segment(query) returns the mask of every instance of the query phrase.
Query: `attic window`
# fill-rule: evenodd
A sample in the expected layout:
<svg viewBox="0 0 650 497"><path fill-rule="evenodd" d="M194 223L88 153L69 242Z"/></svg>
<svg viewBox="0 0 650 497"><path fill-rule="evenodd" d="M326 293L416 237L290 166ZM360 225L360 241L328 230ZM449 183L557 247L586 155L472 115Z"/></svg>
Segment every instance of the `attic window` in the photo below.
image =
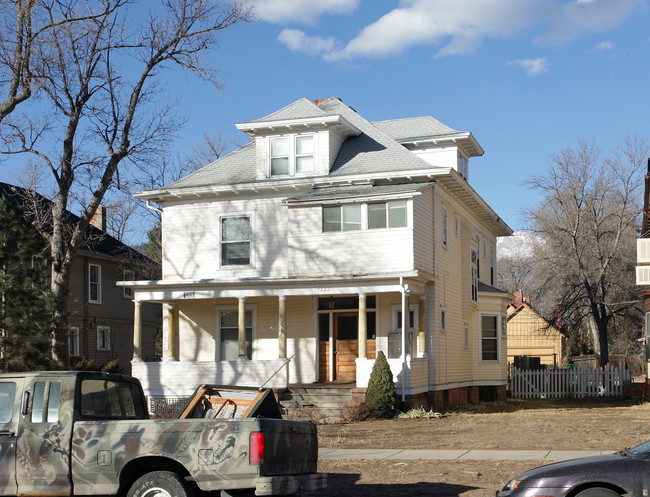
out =
<svg viewBox="0 0 650 497"><path fill-rule="evenodd" d="M304 174L309 174L314 172L314 152L315 148L314 143L314 135L294 135L290 136L270 138L270 176L290 176Z"/></svg>

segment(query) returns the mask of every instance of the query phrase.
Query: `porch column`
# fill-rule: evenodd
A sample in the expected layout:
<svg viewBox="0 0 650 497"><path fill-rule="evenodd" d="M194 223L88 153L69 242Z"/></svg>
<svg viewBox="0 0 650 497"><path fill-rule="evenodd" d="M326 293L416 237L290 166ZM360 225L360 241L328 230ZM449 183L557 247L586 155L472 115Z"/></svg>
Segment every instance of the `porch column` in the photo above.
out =
<svg viewBox="0 0 650 497"><path fill-rule="evenodd" d="M246 359L246 338L245 315L245 297L239 297L238 314L238 339L239 355L239 359Z"/></svg>
<svg viewBox="0 0 650 497"><path fill-rule="evenodd" d="M141 361L142 349L142 333L141 310L141 301L134 301L134 313L133 336L133 359L137 361Z"/></svg>
<svg viewBox="0 0 650 497"><path fill-rule="evenodd" d="M367 359L367 314L366 295L362 293L363 294L359 294L359 299L358 332L358 357L363 359Z"/></svg>
<svg viewBox="0 0 650 497"><path fill-rule="evenodd" d="M426 333L427 329L426 324L426 295L421 295L419 302L419 317L418 350L419 354L425 355L427 351L426 350Z"/></svg>
<svg viewBox="0 0 650 497"><path fill-rule="evenodd" d="M278 339L278 354L279 358L283 359L287 357L287 346L286 323L286 296L282 295L279 298Z"/></svg>
<svg viewBox="0 0 650 497"><path fill-rule="evenodd" d="M177 351L177 336L178 332L176 324L176 310L177 308L175 304L166 304L167 312L168 331L167 350L167 359L175 362L178 358Z"/></svg>

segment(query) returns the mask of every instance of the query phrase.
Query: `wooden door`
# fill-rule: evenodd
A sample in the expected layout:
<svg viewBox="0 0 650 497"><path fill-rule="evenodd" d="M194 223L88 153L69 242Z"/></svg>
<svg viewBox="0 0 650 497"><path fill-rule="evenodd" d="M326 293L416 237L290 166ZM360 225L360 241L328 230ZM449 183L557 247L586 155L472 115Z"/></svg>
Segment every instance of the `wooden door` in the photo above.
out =
<svg viewBox="0 0 650 497"><path fill-rule="evenodd" d="M358 356L358 312L352 312L350 313L338 313L334 314L335 370L335 377L336 381L347 383L351 383L356 381L356 363L355 361Z"/></svg>

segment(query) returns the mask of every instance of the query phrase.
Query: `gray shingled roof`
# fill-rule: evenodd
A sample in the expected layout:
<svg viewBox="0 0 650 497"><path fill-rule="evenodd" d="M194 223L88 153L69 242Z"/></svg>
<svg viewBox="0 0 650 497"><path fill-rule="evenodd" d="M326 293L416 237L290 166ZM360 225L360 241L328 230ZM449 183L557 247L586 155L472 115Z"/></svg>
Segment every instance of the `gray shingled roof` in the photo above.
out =
<svg viewBox="0 0 650 497"><path fill-rule="evenodd" d="M260 122L306 118L330 115L341 115L362 132L360 136L348 138L343 144L331 169L329 177L337 177L382 172L429 170L434 167L406 149L380 127L387 128L394 133L398 125L385 125L375 126L337 98L328 99L317 106L305 98L302 98L274 113L253 122ZM252 183L266 180L256 178L256 162L255 145L254 141L245 146L217 160L198 171L164 188L168 189L203 187ZM410 129L414 127L417 119L407 125Z"/></svg>
<svg viewBox="0 0 650 497"><path fill-rule="evenodd" d="M374 185L364 185L340 187L317 188L308 192L291 197L286 200L289 202L296 202L319 201L333 199L367 197L379 195L394 195L404 193L417 192L432 186L433 182L425 183L413 183L397 184L373 186Z"/></svg>
<svg viewBox="0 0 650 497"><path fill-rule="evenodd" d="M422 117L399 119L373 122L372 124L380 129L396 140L403 140L435 137L459 133L459 131L450 128L431 116Z"/></svg>

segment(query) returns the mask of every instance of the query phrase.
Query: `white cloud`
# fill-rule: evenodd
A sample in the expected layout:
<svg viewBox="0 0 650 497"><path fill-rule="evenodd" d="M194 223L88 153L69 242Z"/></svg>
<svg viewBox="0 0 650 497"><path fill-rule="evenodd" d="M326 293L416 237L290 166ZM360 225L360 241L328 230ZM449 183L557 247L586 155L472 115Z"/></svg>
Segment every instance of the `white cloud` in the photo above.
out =
<svg viewBox="0 0 650 497"><path fill-rule="evenodd" d="M594 49L596 51L609 51L613 50L613 43L609 41L604 41L595 46Z"/></svg>
<svg viewBox="0 0 650 497"><path fill-rule="evenodd" d="M520 59L508 62L506 65L509 66L517 66L523 68L528 76L537 76L541 74L549 71L551 64L545 57L540 57L536 59Z"/></svg>
<svg viewBox="0 0 650 497"><path fill-rule="evenodd" d="M360 0L252 0L255 9L255 13L263 20L276 23L293 22L298 22L308 24L314 24L322 14L346 14L352 12L358 7Z"/></svg>
<svg viewBox="0 0 650 497"><path fill-rule="evenodd" d="M528 33L540 44L562 44L585 33L608 31L618 26L635 12L645 6L645 0L525 0L401 0L399 6L362 29L356 37L338 49L322 54L326 60L342 60L360 57L378 57L395 56L414 46L423 45L437 46L437 56L464 55L474 53L486 39L505 39ZM294 7L295 12L302 11L306 1L314 10L319 10L321 3L308 0L285 0L302 7ZM275 0L281 4L284 0ZM335 2L330 0L324 4Z"/></svg>
<svg viewBox="0 0 650 497"><path fill-rule="evenodd" d="M336 40L333 38L309 37L302 31L294 29L284 29L278 37L279 41L286 45L290 50L303 52L312 55L319 55L331 52L336 48L337 44Z"/></svg>

